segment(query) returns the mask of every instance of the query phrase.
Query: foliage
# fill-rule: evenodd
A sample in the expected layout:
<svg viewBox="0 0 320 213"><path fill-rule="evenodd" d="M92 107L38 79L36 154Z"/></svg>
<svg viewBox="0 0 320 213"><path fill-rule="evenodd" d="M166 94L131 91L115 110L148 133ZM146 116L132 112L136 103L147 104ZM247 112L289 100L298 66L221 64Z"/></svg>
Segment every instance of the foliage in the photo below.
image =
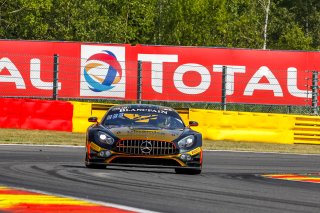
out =
<svg viewBox="0 0 320 213"><path fill-rule="evenodd" d="M10 0L0 0L0 35L2 39L54 40L74 41L116 43L174 45L201 46L216 46L242 48L263 48L266 11L265 4L267 0L146 0ZM267 49L317 50L320 48L320 2L316 0L271 0L267 28Z"/></svg>

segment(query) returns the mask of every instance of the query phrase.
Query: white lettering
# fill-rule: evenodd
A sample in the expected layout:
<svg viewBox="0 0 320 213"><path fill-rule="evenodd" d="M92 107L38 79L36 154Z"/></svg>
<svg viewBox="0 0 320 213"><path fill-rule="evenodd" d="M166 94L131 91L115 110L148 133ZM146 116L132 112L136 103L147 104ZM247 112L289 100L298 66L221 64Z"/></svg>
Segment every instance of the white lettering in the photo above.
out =
<svg viewBox="0 0 320 213"><path fill-rule="evenodd" d="M5 68L9 71L10 75L5 75L1 76L0 74L0 82L11 82L16 84L16 88L19 89L26 89L26 86L21 74L17 68L12 62L9 58L1 58L0 61L0 73Z"/></svg>
<svg viewBox="0 0 320 213"><path fill-rule="evenodd" d="M226 66L227 70L226 69L227 74L226 77L226 95L233 95L234 91L235 75L235 73L244 73L246 72L246 68L245 66L241 66L225 65L214 65L213 67L213 71L216 72L222 72L223 66Z"/></svg>
<svg viewBox="0 0 320 213"><path fill-rule="evenodd" d="M244 95L248 96L252 96L255 89L256 90L270 90L274 92L274 96L279 97L283 97L283 92L280 85L278 81L271 71L270 71L268 67L264 66L263 66L259 68L259 69L252 77L245 88ZM268 79L269 83L259 83L259 81L264 77L265 77Z"/></svg>
<svg viewBox="0 0 320 213"><path fill-rule="evenodd" d="M289 67L288 69L287 84L289 93L293 96L298 97L307 98L311 98L308 96L311 96L311 93L307 93L309 92L306 90L301 90L297 88L297 69L293 67Z"/></svg>
<svg viewBox="0 0 320 213"><path fill-rule="evenodd" d="M175 72L173 77L173 81L176 88L181 92L187 94L200 94L204 92L209 88L211 81L211 77L209 72L207 68L201 65L197 64L189 63L191 64L184 64L178 67ZM199 85L194 87L190 87L186 85L183 81L183 76L186 72L190 72L188 71L195 71L200 74L201 78L201 81Z"/></svg>
<svg viewBox="0 0 320 213"><path fill-rule="evenodd" d="M39 89L46 90L52 90L53 88L53 83L51 82L45 82L40 79L40 60L35 58L30 60L30 79L33 86ZM61 84L62 83L58 82L58 86L57 84L59 91L61 88Z"/></svg>
<svg viewBox="0 0 320 213"><path fill-rule="evenodd" d="M167 110L163 110L149 109L136 109L120 108L119 111L120 113L131 112L146 112L157 113L164 114L168 114L168 111Z"/></svg>
<svg viewBox="0 0 320 213"><path fill-rule="evenodd" d="M161 93L163 92L163 63L166 62L178 62L178 55L155 54L154 54L138 54L138 60L149 62L151 62L151 85L154 91Z"/></svg>

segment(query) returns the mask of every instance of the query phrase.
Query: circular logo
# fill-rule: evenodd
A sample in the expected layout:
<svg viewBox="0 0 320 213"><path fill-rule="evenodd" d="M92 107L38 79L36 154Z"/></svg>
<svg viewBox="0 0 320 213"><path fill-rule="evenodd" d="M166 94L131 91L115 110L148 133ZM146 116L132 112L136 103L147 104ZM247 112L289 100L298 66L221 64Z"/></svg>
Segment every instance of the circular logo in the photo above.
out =
<svg viewBox="0 0 320 213"><path fill-rule="evenodd" d="M100 92L109 90L113 88L115 84L119 83L121 79L122 75L122 71L121 66L115 55L109 51L105 50L100 53L95 54L89 57L86 61L84 67L83 73L85 79L89 85L89 89L95 92Z"/></svg>
<svg viewBox="0 0 320 213"><path fill-rule="evenodd" d="M152 150L152 145L151 141L143 141L140 146L140 149L143 154L150 154Z"/></svg>

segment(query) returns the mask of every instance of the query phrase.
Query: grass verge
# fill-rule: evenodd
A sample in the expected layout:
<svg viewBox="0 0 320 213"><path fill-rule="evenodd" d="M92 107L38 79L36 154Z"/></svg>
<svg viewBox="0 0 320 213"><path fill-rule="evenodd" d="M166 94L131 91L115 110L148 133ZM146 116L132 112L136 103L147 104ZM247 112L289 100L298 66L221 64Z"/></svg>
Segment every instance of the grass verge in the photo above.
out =
<svg viewBox="0 0 320 213"><path fill-rule="evenodd" d="M85 142L85 133L79 133L61 132L55 131L33 130L11 129L0 129L0 144L27 144L50 145L70 145L83 146ZM266 152L292 153L309 154L320 154L320 145L296 144L280 144L268 143L246 142L217 141L216 141L204 140L203 148L207 150L226 150L243 151Z"/></svg>

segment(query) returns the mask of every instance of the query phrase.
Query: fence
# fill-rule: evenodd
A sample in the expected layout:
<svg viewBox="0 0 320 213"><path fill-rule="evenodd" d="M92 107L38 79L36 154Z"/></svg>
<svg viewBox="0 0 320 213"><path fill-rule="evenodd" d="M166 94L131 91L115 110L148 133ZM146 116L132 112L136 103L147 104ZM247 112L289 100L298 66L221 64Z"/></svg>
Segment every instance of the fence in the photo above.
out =
<svg viewBox="0 0 320 213"><path fill-rule="evenodd" d="M18 42L0 41L3 48L6 52L0 53L0 97L12 97L78 100L88 100L100 102L121 102L158 103L178 107L208 108L214 109L309 114L318 114L318 79L317 62L320 58L320 53L308 52L265 51L249 50L204 48L149 46L139 46L96 44L49 42Z"/></svg>

